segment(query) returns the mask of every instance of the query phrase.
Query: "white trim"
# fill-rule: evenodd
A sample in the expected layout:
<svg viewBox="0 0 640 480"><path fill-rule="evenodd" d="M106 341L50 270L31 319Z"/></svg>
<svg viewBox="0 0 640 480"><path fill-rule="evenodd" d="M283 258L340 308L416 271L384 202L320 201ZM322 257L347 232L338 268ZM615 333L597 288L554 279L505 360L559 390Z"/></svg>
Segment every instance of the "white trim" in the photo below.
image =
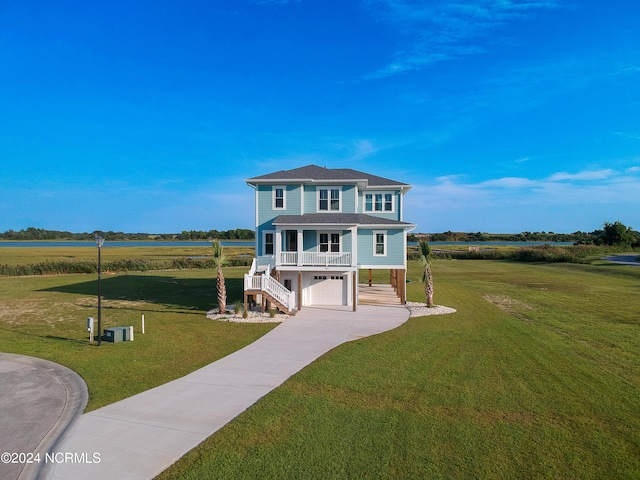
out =
<svg viewBox="0 0 640 480"><path fill-rule="evenodd" d="M401 269L405 269L405 266L401 264L387 264L383 265L377 264L360 264L362 265L358 265L358 269L361 270L369 270L367 269L376 270L380 270Z"/></svg>
<svg viewBox="0 0 640 480"><path fill-rule="evenodd" d="M386 257L388 252L387 241L388 235L386 230L375 230L371 233L373 233L373 257ZM377 253L377 244L378 246L377 237L379 235L383 235L383 247L384 253Z"/></svg>
<svg viewBox="0 0 640 480"><path fill-rule="evenodd" d="M304 184L301 183L299 186L300 194L300 215L303 215L304 213Z"/></svg>
<svg viewBox="0 0 640 480"><path fill-rule="evenodd" d="M282 185L272 185L272 210L286 210L286 199L287 193L286 186ZM276 194L277 190L282 190L282 200L283 206L281 207L277 207L276 204Z"/></svg>

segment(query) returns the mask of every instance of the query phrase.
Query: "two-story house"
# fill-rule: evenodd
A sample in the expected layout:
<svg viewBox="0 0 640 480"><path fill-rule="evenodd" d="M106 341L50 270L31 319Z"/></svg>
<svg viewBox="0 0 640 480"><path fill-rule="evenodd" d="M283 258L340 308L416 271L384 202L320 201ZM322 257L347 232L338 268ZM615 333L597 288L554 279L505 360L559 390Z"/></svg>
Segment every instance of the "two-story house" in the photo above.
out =
<svg viewBox="0 0 640 480"><path fill-rule="evenodd" d="M416 226L403 221L404 195L411 187L407 184L350 169L331 169L310 165L304 167L281 171L245 180L255 191L256 257L249 273L245 277L245 305L250 294L264 296L282 310L289 312L311 305L339 305L356 307L358 303L359 269L385 269L390 271L390 279L403 304L405 300L407 233Z"/></svg>

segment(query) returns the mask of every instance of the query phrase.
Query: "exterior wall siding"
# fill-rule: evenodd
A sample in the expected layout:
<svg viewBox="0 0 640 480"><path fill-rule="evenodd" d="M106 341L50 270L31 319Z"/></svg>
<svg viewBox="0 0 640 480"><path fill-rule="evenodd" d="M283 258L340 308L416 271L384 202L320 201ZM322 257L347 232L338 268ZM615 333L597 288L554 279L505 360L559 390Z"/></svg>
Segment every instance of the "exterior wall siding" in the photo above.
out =
<svg viewBox="0 0 640 480"><path fill-rule="evenodd" d="M403 230L399 229L367 229L358 229L358 265L367 265L383 267L389 265L405 265L404 253L405 249L404 244L405 235ZM387 235L386 246L386 256L380 256L374 255L374 231L386 231Z"/></svg>

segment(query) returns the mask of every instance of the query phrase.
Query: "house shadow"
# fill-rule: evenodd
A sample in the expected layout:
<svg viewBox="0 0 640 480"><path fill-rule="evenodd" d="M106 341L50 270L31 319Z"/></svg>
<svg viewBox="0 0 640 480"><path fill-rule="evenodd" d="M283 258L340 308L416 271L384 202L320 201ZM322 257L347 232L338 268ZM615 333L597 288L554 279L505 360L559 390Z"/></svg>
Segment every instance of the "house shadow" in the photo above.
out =
<svg viewBox="0 0 640 480"><path fill-rule="evenodd" d="M214 308L217 304L216 280L215 275L210 278L182 278L163 275L140 275L132 274L111 276L103 274L100 287L102 298L106 303L102 308L114 308L118 301L141 302L161 306L163 311L172 310L183 310L206 311ZM40 290L98 297L98 282L97 277L95 280L48 288ZM243 287L243 280L239 278L225 279L228 304L242 299Z"/></svg>

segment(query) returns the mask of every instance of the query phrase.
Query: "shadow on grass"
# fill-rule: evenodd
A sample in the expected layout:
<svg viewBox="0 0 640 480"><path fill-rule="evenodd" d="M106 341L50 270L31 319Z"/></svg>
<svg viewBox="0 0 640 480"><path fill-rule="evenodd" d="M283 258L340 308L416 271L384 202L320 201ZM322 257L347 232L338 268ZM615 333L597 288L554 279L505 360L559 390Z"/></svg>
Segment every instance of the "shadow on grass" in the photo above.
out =
<svg viewBox="0 0 640 480"><path fill-rule="evenodd" d="M215 307L217 302L216 279L182 278L168 276L140 275L130 275L103 276L101 282L101 292L103 300L115 302L120 301L138 301L187 310L207 311ZM98 279L91 281L53 287L40 290L84 295L97 297L98 289ZM226 278L225 282L227 291L227 304L231 303L242 298L243 288L243 280L239 278ZM118 308L107 304L102 308Z"/></svg>
<svg viewBox="0 0 640 480"><path fill-rule="evenodd" d="M51 340L55 340L82 345L86 345L88 341L88 336L87 339L79 339L64 337L48 335L44 336L42 335L35 335L43 338Z"/></svg>

